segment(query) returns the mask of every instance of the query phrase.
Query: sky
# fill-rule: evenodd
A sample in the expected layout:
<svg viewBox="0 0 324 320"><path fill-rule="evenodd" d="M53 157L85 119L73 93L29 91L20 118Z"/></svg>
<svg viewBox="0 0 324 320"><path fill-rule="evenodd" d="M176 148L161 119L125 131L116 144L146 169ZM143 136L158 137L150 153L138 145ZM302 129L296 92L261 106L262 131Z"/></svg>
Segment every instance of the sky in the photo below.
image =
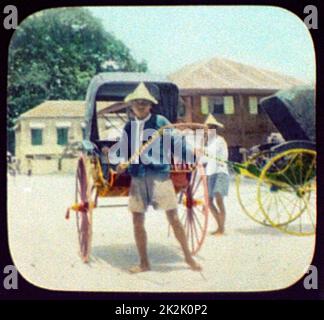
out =
<svg viewBox="0 0 324 320"><path fill-rule="evenodd" d="M150 72L167 75L188 64L215 57L226 58L239 62L289 75L307 82L315 82L315 55L311 35L302 20L292 13L284 9L271 6L207 6L129 7L94 7L90 8L93 15L101 19L106 30L124 42L130 49L133 56L139 61L143 60L147 61Z"/></svg>

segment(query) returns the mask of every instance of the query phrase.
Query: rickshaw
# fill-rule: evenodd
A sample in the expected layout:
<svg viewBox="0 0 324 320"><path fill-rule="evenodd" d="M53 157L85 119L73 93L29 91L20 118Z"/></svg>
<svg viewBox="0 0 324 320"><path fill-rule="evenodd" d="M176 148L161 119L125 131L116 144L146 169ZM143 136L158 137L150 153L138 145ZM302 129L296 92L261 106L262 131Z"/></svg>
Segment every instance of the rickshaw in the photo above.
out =
<svg viewBox="0 0 324 320"><path fill-rule="evenodd" d="M102 198L128 196L131 178L127 172L118 175L112 165L106 178L102 169L101 149L105 146L110 148L116 143L115 139L101 137L98 129L97 104L105 101L116 102L107 109L105 117L108 121L111 114L119 115L124 119L125 112L128 118L132 117L130 111L122 102L127 95L134 90L140 82L144 82L151 93L159 102L151 111L163 115L173 124L169 127L177 128L181 135L181 130L203 128L202 124L175 123L177 119L177 110L179 99L178 87L163 77L142 73L102 73L95 76L90 83L86 96L85 133L77 163L75 187L75 202L67 211L66 218L69 218L70 209L75 211L81 259L86 263L90 258L93 220L95 208L99 207L98 202ZM207 231L208 215L208 194L206 177L203 166L196 162L192 164L183 163L179 164L172 163L170 175L176 192L178 196L178 212L185 229L187 240L192 254L196 254L201 247ZM134 153L137 155L142 154L149 142ZM127 160L130 164L132 159Z"/></svg>
<svg viewBox="0 0 324 320"><path fill-rule="evenodd" d="M279 143L272 143L262 144L254 148L246 162L242 164L234 164L233 168L236 172L236 183L237 197L244 212L254 221L266 226L272 226L283 232L295 235L311 235L315 233L316 225L316 142L315 117L315 96L313 88L305 86L280 91L273 95L261 100L261 106L286 141Z"/></svg>

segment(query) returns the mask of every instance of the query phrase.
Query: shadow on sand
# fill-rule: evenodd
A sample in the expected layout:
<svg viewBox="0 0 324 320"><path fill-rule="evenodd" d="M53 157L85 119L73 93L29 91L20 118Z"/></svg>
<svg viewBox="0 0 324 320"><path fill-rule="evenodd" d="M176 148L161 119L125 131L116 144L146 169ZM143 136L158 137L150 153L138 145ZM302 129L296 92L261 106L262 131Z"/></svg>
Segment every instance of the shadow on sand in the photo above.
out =
<svg viewBox="0 0 324 320"><path fill-rule="evenodd" d="M118 268L122 271L127 272L130 267L138 264L139 260L136 247L134 244L113 244L115 245L99 246L95 246L92 250L92 256L94 260L101 260L114 267ZM150 261L152 271L165 272L187 269L183 256L181 251L174 248L172 248L155 243L148 243L148 254ZM171 265L179 262L183 262L183 266L173 266Z"/></svg>
<svg viewBox="0 0 324 320"><path fill-rule="evenodd" d="M235 231L236 232L246 235L252 235L250 236L257 235L262 235L281 236L285 236L285 234L279 230L278 230L275 228L269 226L255 225L254 227L242 228L236 228Z"/></svg>

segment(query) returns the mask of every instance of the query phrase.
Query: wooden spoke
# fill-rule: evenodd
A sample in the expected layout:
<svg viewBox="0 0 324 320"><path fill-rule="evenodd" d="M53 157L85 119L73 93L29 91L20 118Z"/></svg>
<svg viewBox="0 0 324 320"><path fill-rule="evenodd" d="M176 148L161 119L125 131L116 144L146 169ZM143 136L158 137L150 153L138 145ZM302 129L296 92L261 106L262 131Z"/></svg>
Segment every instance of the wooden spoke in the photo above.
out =
<svg viewBox="0 0 324 320"><path fill-rule="evenodd" d="M208 201L207 180L202 167L197 166L191 174L190 180L189 184L185 190L179 194L179 215L184 226L185 232L190 250L192 254L196 254L201 247L207 232L208 216L208 206L205 205ZM184 197L185 201L182 201Z"/></svg>

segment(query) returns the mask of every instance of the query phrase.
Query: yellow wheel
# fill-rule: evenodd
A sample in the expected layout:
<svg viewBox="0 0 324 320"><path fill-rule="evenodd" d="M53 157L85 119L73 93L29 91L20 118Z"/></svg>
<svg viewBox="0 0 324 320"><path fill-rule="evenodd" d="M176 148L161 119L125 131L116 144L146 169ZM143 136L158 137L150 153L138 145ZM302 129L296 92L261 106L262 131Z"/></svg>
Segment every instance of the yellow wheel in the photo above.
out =
<svg viewBox="0 0 324 320"><path fill-rule="evenodd" d="M246 215L254 221L260 224L267 226L271 226L271 224L266 217L259 208L259 204L257 200L258 176L251 174L249 171L241 170L239 175L238 173L235 180L237 196L238 200L243 211ZM247 167L251 165L255 166L261 173L262 169L271 157L273 155L268 151L263 151L251 157L244 165Z"/></svg>
<svg viewBox="0 0 324 320"><path fill-rule="evenodd" d="M263 214L273 227L290 234L299 235L310 235L315 233L316 219L316 151L312 150L299 148L285 151L270 159L263 169L260 176L258 183L257 195L259 206Z"/></svg>

